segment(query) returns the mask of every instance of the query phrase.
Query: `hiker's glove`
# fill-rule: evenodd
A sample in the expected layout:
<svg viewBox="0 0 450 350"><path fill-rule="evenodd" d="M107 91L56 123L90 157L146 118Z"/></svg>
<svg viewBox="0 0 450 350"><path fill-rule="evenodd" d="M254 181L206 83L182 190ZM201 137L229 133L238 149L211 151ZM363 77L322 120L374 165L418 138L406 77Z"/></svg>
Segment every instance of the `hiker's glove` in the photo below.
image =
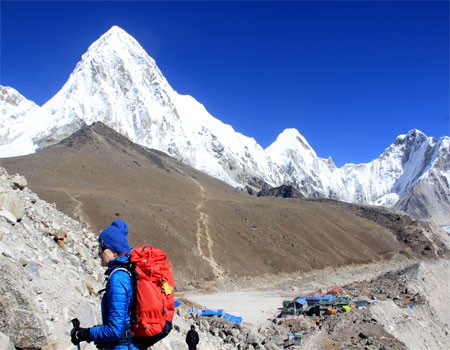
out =
<svg viewBox="0 0 450 350"><path fill-rule="evenodd" d="M78 345L81 341L85 341L89 342L91 341L90 336L90 328L73 328L71 331L71 341L74 345Z"/></svg>

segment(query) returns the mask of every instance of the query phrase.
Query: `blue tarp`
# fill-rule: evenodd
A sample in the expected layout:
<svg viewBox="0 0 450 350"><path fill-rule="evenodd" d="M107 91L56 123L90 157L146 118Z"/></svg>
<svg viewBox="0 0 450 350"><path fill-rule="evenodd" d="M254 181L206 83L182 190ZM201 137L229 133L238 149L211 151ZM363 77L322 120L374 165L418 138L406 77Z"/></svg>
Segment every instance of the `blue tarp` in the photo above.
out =
<svg viewBox="0 0 450 350"><path fill-rule="evenodd" d="M180 301L176 300L174 302L174 306L177 307L182 304Z"/></svg>
<svg viewBox="0 0 450 350"><path fill-rule="evenodd" d="M227 313L225 313L223 309L215 309L217 310L209 309L192 309L190 307L187 311L191 314L192 313L201 316L216 316L224 319L230 322L237 323L241 323L243 319L242 318L242 317L237 316Z"/></svg>
<svg viewBox="0 0 450 350"><path fill-rule="evenodd" d="M202 309L200 315L203 316L222 316L224 310L222 309L212 310L214 309Z"/></svg>
<svg viewBox="0 0 450 350"><path fill-rule="evenodd" d="M299 304L302 304L303 305L307 303L307 301L306 297L299 297L294 300L294 301Z"/></svg>
<svg viewBox="0 0 450 350"><path fill-rule="evenodd" d="M307 296L306 299L308 301L321 301L334 302L335 298L333 295L325 295L321 296Z"/></svg>
<svg viewBox="0 0 450 350"><path fill-rule="evenodd" d="M211 310L213 309L188 309L188 313L193 313L202 316L222 316L222 315L224 311L223 309Z"/></svg>
<svg viewBox="0 0 450 350"><path fill-rule="evenodd" d="M239 325L242 321L242 317L235 316L228 313L224 313L222 316L222 318L230 322L237 323L239 323Z"/></svg>

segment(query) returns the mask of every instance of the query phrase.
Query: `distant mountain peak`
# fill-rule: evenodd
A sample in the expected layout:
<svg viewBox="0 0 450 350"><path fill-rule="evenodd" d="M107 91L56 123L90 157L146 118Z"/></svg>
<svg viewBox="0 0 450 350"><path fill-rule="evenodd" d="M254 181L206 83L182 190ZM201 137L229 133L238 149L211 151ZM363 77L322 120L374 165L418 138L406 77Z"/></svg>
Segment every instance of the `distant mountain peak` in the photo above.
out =
<svg viewBox="0 0 450 350"><path fill-rule="evenodd" d="M129 45L129 44L141 46L132 35L131 35L127 32L121 28L117 26L113 26L110 30L102 35L97 41L102 42L119 42L122 44Z"/></svg>
<svg viewBox="0 0 450 350"><path fill-rule="evenodd" d="M276 163L280 163L280 161L285 164L289 159L296 158L299 156L309 158L310 160L318 158L315 152L304 137L300 133L297 129L293 128L286 128L283 132L279 134L276 140L270 146L266 148L266 152Z"/></svg>
<svg viewBox="0 0 450 350"><path fill-rule="evenodd" d="M434 137L429 137L424 133L421 131L417 129L412 129L406 134L399 135L396 139L394 143L395 146L403 145L407 146L410 145L415 145L425 143L432 145L433 144L437 141Z"/></svg>
<svg viewBox="0 0 450 350"><path fill-rule="evenodd" d="M134 38L119 26L113 26L90 46L61 90L42 107L35 105L10 88L0 88L0 156L6 157L28 154L59 141L85 126L100 121L136 144L164 152L182 162L236 187L255 186L265 183L273 187L292 185L309 198L323 197L351 202L393 206L399 199L424 178L435 176L429 182L422 181L422 186L427 186L429 193L437 193L441 196L436 200L436 207L447 200L450 175L448 168L448 142L438 141L414 128L400 137L376 159L366 164L347 164L337 169L332 159L321 159L296 128L286 128L270 146L263 150L253 139L238 133L230 126L213 117L195 98L177 93L170 85L154 61Z"/></svg>
<svg viewBox="0 0 450 350"><path fill-rule="evenodd" d="M0 101L2 102L2 106L0 118L0 120L9 117L7 111L7 107L13 108L18 107L22 104L26 104L29 107L36 107L37 105L33 102L28 100L18 92L18 91L11 87L5 86L0 86Z"/></svg>
<svg viewBox="0 0 450 350"><path fill-rule="evenodd" d="M111 35L126 35L131 37L125 30L120 27L116 25L114 25L102 36Z"/></svg>
<svg viewBox="0 0 450 350"><path fill-rule="evenodd" d="M275 142L271 144L268 148L274 148L288 150L299 149L299 145L303 149L308 151L312 151L312 148L306 140L300 133L297 129L293 128L286 128L283 132L279 134Z"/></svg>
<svg viewBox="0 0 450 350"><path fill-rule="evenodd" d="M85 60L89 57L97 58L102 52L106 52L105 58L109 55L118 56L124 56L123 59L130 59L126 57L132 55L136 58L144 57L153 61L151 58L137 41L129 34L124 30L117 26L113 26L110 30L99 37L95 42L91 44L87 51L81 59Z"/></svg>

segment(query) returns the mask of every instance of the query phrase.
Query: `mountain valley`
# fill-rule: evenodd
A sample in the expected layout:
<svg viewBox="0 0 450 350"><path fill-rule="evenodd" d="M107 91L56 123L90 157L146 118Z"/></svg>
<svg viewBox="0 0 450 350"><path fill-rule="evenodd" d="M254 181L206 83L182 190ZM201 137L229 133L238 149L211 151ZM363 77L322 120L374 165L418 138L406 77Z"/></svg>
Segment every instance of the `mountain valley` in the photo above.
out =
<svg viewBox="0 0 450 350"><path fill-rule="evenodd" d="M45 200L51 202L68 215L84 223L86 228L98 233L118 216L130 224L130 237L133 244L149 242L166 250L172 256L180 288L204 286L207 281L214 285L222 281L256 275L286 273L365 263L388 259L399 253L409 257L439 257L446 252L439 244L425 237L432 230L428 224L410 219L406 215L375 207L361 206L325 200L289 199L251 196L224 183L179 162L163 153L138 146L100 122L82 129L59 143L27 156L2 159L0 164L10 173L20 173L28 179L29 187Z"/></svg>
<svg viewBox="0 0 450 350"><path fill-rule="evenodd" d="M304 349L420 350L449 348L450 235L441 228L450 228L450 137L433 138L415 129L397 137L373 162L336 167L332 159L321 159L297 129L285 129L267 149L215 118L191 96L178 94L139 43L116 25L90 46L61 90L43 106L38 106L11 87L0 87L0 348L36 350L74 349L68 335L70 319L79 316L84 326L100 323L98 291L103 287L103 271L97 258L97 234L118 217L129 224L131 245L147 242L165 250L172 262L177 285L176 296L181 302L170 337L154 346L154 350L178 350L184 347L184 334L194 322L201 333L201 350L235 349L266 350L285 348L287 334L298 331L304 335ZM342 287L352 298L368 300L368 307L326 317L322 328L316 327L312 318L277 318L283 301L311 293L322 293L332 287ZM244 317L244 322L238 325L208 318L194 319L187 308L193 306L213 308L222 306ZM95 349L91 343L81 349Z"/></svg>
<svg viewBox="0 0 450 350"><path fill-rule="evenodd" d="M264 149L253 139L239 133L210 114L203 105L190 96L176 93L154 61L133 37L117 26L113 27L89 47L60 91L42 106L38 106L11 87L0 87L0 126L0 158L30 154L62 140L81 128L98 121L103 123L139 145L164 152L185 164L223 181L236 188L248 188L255 193L266 187L290 186L306 198L324 198L359 204L377 205L401 210L418 219L430 221L445 228L450 226L450 139L447 135L440 138L429 137L418 130L410 130L399 136L373 161L363 164L346 164L338 169L331 158L325 159L319 157L299 131L292 128L285 129L270 146Z"/></svg>
<svg viewBox="0 0 450 350"><path fill-rule="evenodd" d="M141 148L102 124L98 123L84 129L58 144L28 156L1 160L11 173L26 169L30 180L0 171L0 265L2 281L0 347L49 350L72 349L68 334L71 317L79 317L84 326L99 323L99 297L97 293L102 287L102 270L96 258L96 232L118 216L129 222L132 242L146 241L165 248L173 262L177 284L176 298L181 301L170 336L154 346L154 350L177 350L184 347L184 335L194 321L200 332L202 350L253 349L284 349L289 332L303 333L304 348L325 349L353 348L375 350L383 347L395 350L445 349L449 346L448 311L450 238L435 226L392 211L325 200L289 199L251 196L184 165L159 152ZM323 330L315 328L313 318L277 318L282 301L302 294L323 291L336 286L343 288L354 297L371 299L369 308L325 318ZM239 325L209 318L191 319L188 306L223 307L244 317L244 322ZM78 220L71 218L55 208L60 208ZM48 198L53 204L43 201L40 196ZM83 349L94 349L93 345L87 345ZM29 187L39 192L39 198Z"/></svg>

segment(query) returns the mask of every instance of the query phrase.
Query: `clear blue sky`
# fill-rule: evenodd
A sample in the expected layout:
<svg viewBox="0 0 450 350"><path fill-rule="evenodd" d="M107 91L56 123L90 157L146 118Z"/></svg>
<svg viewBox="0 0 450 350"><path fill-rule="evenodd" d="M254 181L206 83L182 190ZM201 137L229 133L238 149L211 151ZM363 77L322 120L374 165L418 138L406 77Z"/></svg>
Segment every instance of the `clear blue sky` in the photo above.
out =
<svg viewBox="0 0 450 350"><path fill-rule="evenodd" d="M13 87L27 98L41 105L57 93L90 45L112 26L117 25L134 37L155 60L172 87L180 93L191 95L204 105L211 114L247 136L253 137L263 147L270 145L284 128L298 128L321 158L332 156L336 164L369 162L383 152L398 136L416 128L431 136L439 137L450 134L449 103L449 1L350 1L318 2L298 1L276 2L234 2L75 1L22 2L2 0L1 5L1 57L0 84Z"/></svg>

